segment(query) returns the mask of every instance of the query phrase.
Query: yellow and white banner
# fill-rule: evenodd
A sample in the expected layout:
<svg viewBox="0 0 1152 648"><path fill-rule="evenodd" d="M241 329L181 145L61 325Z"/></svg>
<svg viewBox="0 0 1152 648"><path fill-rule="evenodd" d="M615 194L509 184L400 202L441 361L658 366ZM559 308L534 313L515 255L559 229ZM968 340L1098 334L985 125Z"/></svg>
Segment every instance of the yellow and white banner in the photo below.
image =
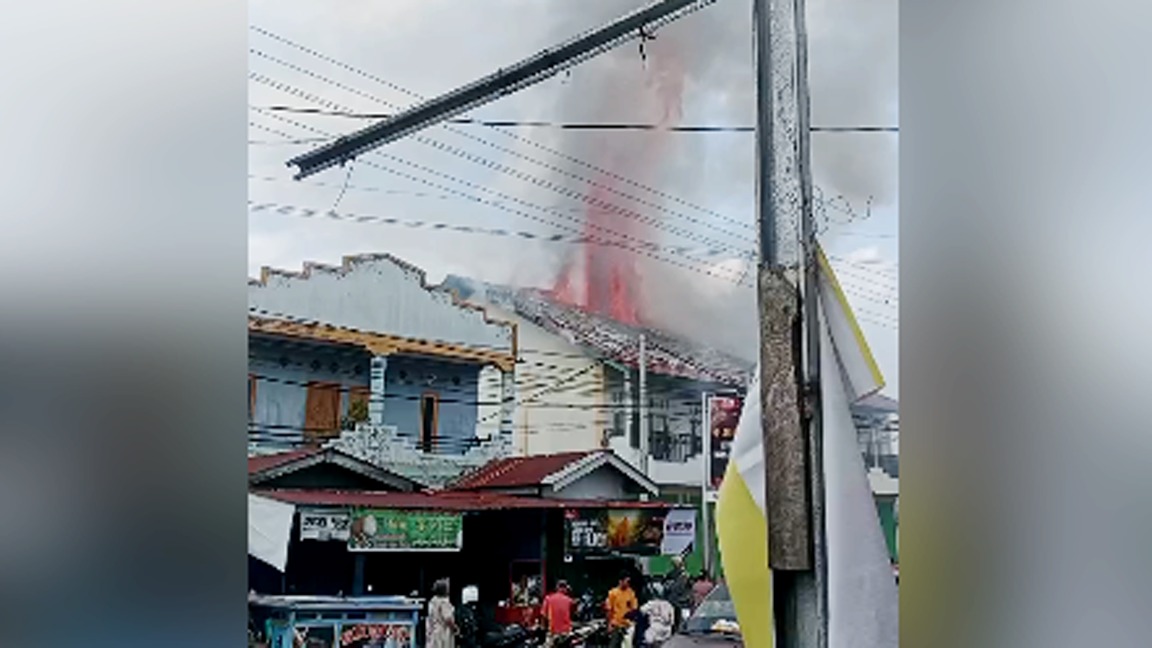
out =
<svg viewBox="0 0 1152 648"><path fill-rule="evenodd" d="M879 519L856 438L850 405L880 390L885 383L828 260L820 250L819 299L821 330L821 385L823 405L825 504L829 599L828 635L830 648L894 648L898 647L897 591ZM726 581L734 601L746 647L769 648L774 645L772 613L771 573L768 568L764 454L760 426L761 407L758 381L752 382L732 447L731 457L717 506L716 520Z"/></svg>

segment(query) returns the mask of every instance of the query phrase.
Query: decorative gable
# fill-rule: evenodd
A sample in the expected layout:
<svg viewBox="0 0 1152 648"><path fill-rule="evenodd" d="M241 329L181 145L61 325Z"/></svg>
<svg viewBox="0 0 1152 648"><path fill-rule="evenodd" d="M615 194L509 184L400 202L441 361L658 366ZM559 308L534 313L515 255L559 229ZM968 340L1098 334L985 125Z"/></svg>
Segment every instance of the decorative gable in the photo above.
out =
<svg viewBox="0 0 1152 648"><path fill-rule="evenodd" d="M249 280L249 314L257 317L318 322L336 327L362 331L385 333L400 337L487 349L512 354L516 353L516 330L514 324L489 319L485 310L459 301L451 291L429 286L422 270L389 254L346 256L341 266L306 263L302 273L263 268L260 280Z"/></svg>

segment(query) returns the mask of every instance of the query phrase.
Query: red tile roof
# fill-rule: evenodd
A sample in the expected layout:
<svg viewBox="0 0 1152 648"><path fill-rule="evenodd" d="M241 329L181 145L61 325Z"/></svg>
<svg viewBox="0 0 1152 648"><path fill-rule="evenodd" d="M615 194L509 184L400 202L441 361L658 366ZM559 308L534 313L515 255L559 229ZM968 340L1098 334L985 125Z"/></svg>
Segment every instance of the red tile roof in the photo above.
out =
<svg viewBox="0 0 1152 648"><path fill-rule="evenodd" d="M289 451L273 454L252 456L248 457L248 473L251 475L258 473L301 459L305 458L322 451L321 449L313 448L308 449Z"/></svg>
<svg viewBox="0 0 1152 648"><path fill-rule="evenodd" d="M450 487L457 490L474 490L498 488L510 488L538 486L548 477L581 460L602 450L595 450L523 457L511 457L493 461L470 473L464 475Z"/></svg>
<svg viewBox="0 0 1152 648"><path fill-rule="evenodd" d="M460 511L531 509L606 508L667 508L672 506L665 502L614 501L602 500L570 500L515 496L492 493L465 492L407 493L384 491L355 491L284 489L263 489L252 493L289 503L307 506L323 506L356 508L429 509Z"/></svg>

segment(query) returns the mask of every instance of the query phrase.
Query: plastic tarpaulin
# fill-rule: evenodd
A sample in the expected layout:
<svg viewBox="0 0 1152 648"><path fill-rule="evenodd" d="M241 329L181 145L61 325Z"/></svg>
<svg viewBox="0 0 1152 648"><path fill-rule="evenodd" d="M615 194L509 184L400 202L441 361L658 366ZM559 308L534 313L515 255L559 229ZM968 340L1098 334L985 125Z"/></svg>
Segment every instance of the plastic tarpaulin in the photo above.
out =
<svg viewBox="0 0 1152 648"><path fill-rule="evenodd" d="M254 495L250 493L248 497L248 554L270 565L282 572L286 569L289 543L295 510L295 506L267 498Z"/></svg>

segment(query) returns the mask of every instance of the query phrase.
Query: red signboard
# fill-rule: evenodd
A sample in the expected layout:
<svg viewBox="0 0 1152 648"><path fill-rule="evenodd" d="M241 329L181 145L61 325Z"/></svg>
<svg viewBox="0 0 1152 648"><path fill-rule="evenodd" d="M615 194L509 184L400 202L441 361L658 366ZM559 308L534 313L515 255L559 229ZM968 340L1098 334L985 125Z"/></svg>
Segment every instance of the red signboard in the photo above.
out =
<svg viewBox="0 0 1152 648"><path fill-rule="evenodd" d="M730 456L731 448L743 406L743 398L736 396L713 396L708 399L709 443L709 455L707 459L708 483L714 489L718 489L723 480Z"/></svg>

